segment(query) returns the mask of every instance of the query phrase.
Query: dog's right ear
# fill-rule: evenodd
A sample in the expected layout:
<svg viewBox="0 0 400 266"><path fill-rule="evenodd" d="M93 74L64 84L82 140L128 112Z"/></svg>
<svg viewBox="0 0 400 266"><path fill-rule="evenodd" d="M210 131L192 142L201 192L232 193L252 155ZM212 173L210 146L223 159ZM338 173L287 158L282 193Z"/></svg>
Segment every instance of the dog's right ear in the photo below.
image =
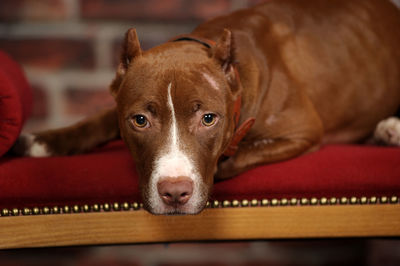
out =
<svg viewBox="0 0 400 266"><path fill-rule="evenodd" d="M136 29L130 28L125 35L122 52L120 58L120 62L118 66L116 76L112 82L110 86L110 91L113 96L116 97L119 88L130 63L134 60L135 57L141 56L142 52L140 45L139 38L138 40Z"/></svg>

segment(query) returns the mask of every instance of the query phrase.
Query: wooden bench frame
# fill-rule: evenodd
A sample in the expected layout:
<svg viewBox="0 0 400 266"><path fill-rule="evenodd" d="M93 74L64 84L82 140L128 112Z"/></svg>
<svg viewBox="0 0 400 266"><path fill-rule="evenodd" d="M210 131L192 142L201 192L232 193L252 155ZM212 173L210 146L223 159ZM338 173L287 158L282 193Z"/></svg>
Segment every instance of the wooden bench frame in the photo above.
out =
<svg viewBox="0 0 400 266"><path fill-rule="evenodd" d="M2 215L8 217L0 217L0 248L4 249L17 248L81 245L149 243L165 242L230 240L279 239L355 237L400 237L400 204L397 197L388 198L384 197L374 203L363 203L357 200L353 202L344 198L332 204L321 200L314 204L312 200L292 205L290 201L273 201L265 207L260 204L253 206L249 202L222 204L208 208L198 215L178 216L155 216L139 208L124 207L117 204L99 208L98 212L84 206L72 208L69 213L64 213L58 209L42 209L38 215L33 215L33 210L3 210Z"/></svg>

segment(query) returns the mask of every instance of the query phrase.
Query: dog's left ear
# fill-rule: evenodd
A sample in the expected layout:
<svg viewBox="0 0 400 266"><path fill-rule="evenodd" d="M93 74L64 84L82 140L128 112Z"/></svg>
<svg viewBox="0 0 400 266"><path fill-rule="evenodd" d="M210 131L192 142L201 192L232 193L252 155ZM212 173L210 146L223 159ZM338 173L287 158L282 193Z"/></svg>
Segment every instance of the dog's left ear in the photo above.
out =
<svg viewBox="0 0 400 266"><path fill-rule="evenodd" d="M235 71L235 65L234 67L235 62L234 51L234 40L231 31L227 29L224 29L222 34L216 44L212 50L212 56L221 66L226 78L232 89L233 93L240 90Z"/></svg>
<svg viewBox="0 0 400 266"><path fill-rule="evenodd" d="M121 84L123 78L128 68L130 63L134 60L135 57L141 56L142 52L136 30L133 27L126 32L119 64L117 70L116 77L112 82L110 86L110 91L113 96L116 97L119 88Z"/></svg>

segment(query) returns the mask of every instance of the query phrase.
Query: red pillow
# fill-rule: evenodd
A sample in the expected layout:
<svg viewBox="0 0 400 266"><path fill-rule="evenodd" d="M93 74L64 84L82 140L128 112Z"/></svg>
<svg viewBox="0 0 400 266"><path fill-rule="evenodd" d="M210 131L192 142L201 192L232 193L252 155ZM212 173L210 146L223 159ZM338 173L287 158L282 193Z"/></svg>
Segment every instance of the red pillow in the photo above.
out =
<svg viewBox="0 0 400 266"><path fill-rule="evenodd" d="M23 124L28 117L30 113L32 105L32 93L31 88L28 83L20 66L7 55L5 53L0 51L0 156L7 152L11 147L19 135L22 128Z"/></svg>

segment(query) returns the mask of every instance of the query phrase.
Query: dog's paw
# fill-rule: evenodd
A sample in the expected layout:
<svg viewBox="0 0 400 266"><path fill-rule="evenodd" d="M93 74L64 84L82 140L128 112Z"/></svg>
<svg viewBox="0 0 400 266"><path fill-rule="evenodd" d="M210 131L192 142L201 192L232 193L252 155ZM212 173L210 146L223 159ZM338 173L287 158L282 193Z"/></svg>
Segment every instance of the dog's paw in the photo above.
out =
<svg viewBox="0 0 400 266"><path fill-rule="evenodd" d="M386 144L384 145L400 146L400 119L396 117L390 117L378 123L374 133L374 140L379 143Z"/></svg>
<svg viewBox="0 0 400 266"><path fill-rule="evenodd" d="M51 155L46 144L37 140L35 135L29 134L25 134L27 135L21 135L17 140L13 147L11 149L10 153L16 155L20 156L37 157L47 157Z"/></svg>

